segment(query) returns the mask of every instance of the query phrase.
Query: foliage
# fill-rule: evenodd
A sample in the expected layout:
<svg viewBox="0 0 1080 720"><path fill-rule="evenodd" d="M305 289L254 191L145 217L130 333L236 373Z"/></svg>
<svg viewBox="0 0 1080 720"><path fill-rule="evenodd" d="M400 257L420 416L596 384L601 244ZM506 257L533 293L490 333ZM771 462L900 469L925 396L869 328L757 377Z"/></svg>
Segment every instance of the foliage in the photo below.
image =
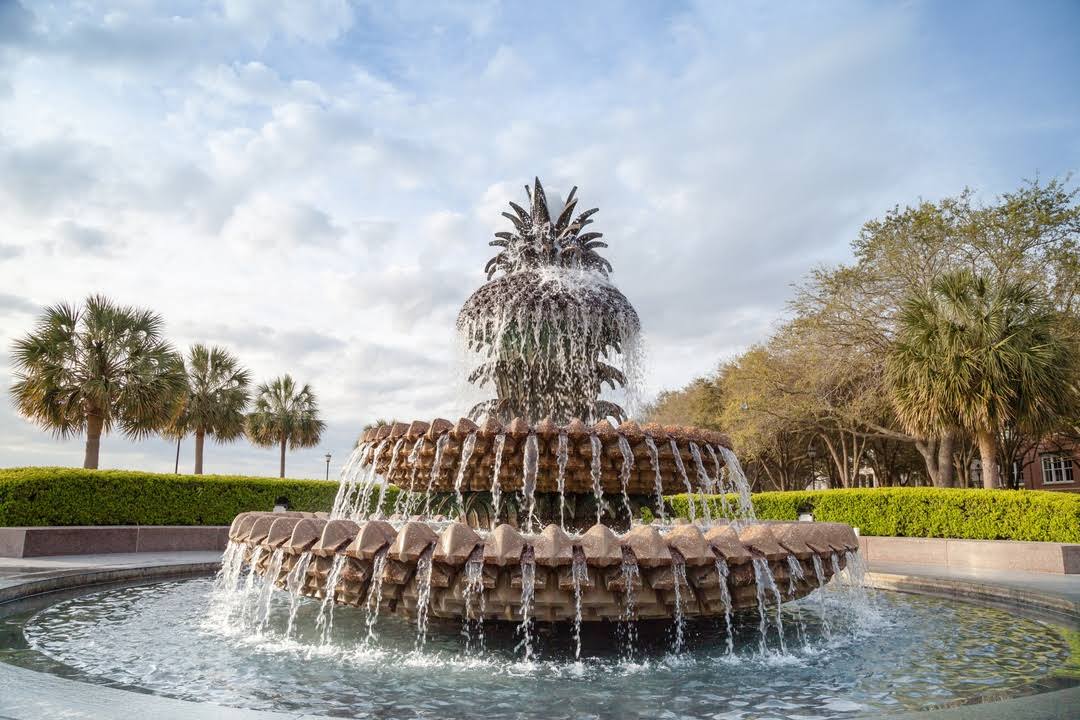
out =
<svg viewBox="0 0 1080 720"><path fill-rule="evenodd" d="M901 423L889 392L886 361L896 341L906 301L946 275L964 269L987 278L991 288L1010 283L1029 287L1050 306L1054 336L1073 339L1080 324L1080 201L1080 192L1068 180L1032 181L981 205L972 192L892 209L882 217L868 221L851 244L854 262L811 270L789 307L792 316L766 341L677 392L663 394L648 415L652 421L701 425L728 433L755 487L801 488L824 473L831 486L854 487L867 481L859 472L873 467L876 484L913 486L928 481L943 488L966 481L976 437L963 427L916 428ZM1056 416L1049 424L1005 422L997 427L998 466L1022 463L1026 452L1056 434L1074 434L1078 419ZM1069 385L1058 385L1064 398L1080 370L1071 362ZM825 462L810 460L811 451Z"/></svg>
<svg viewBox="0 0 1080 720"><path fill-rule="evenodd" d="M841 522L859 528L861 534L906 537L945 537L971 539L1041 541L1068 543L1080 542L1080 495L1046 491L974 490L935 488L880 488L866 489L758 493L751 497L758 519L781 520L797 520L800 512L812 512L816 521ZM674 515L689 518L689 500L686 494L666 498ZM722 504L719 496L708 496L713 517L723 516Z"/></svg>
<svg viewBox="0 0 1080 720"><path fill-rule="evenodd" d="M898 417L911 431L924 435L963 427L979 437L984 478L989 487L996 487L997 437L1006 426L1037 430L1062 424L1076 405L1076 343L1063 330L1056 311L1034 286L1003 280L994 282L965 270L936 277L927 292L916 292L902 305L896 338L887 358L887 375Z"/></svg>
<svg viewBox="0 0 1080 720"><path fill-rule="evenodd" d="M196 343L191 347L184 366L186 387L179 399L175 413L165 433L178 438L193 432L196 437L196 474L202 474L203 439L208 434L219 442L227 442L242 436L244 428L244 413L249 400L250 373L240 365L237 359L225 349L217 346L209 347Z"/></svg>
<svg viewBox="0 0 1080 720"><path fill-rule="evenodd" d="M320 440L326 424L320 419L317 399L309 385L298 386L288 374L258 385L253 411L246 418L246 433L251 442L261 447L271 447L277 444L280 448L280 477L284 477L285 467L285 450L287 445L290 449L316 446Z"/></svg>
<svg viewBox="0 0 1080 720"><path fill-rule="evenodd" d="M339 485L332 481L213 475L196 476L108 470L34 467L0 470L0 526L85 525L228 525L237 513L253 510L272 510L276 502L285 500L291 510L330 511ZM387 488L387 505L392 505L397 493L396 486Z"/></svg>
<svg viewBox="0 0 1080 720"><path fill-rule="evenodd" d="M160 430L170 417L175 398L184 386L180 358L162 337L163 322L159 315L148 310L119 306L103 296L89 296L80 310L64 303L46 308L34 331L14 342L13 353L16 379L11 391L19 413L62 438L87 433L85 467L97 467L100 435L116 429L131 437L142 437Z"/></svg>

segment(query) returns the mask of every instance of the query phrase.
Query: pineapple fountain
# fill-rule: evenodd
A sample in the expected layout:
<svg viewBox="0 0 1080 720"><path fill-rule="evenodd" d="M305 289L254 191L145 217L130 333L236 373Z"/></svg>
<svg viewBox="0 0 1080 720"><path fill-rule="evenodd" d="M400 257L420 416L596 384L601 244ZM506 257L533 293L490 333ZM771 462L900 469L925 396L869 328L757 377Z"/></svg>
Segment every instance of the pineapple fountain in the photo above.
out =
<svg viewBox="0 0 1080 720"><path fill-rule="evenodd" d="M623 388L632 396L638 380L640 322L629 300L608 280L612 267L600 254L602 233L585 231L597 209L577 213L576 187L554 215L538 178L526 191L529 208L510 202L512 230L496 233L497 255L486 264L488 281L465 302L456 325L471 362L470 383L492 395L456 422L445 419L386 424L365 431L344 469L336 502L329 513L243 513L233 520L220 583L236 588L246 565L268 585L294 594L293 613L301 595L322 601L318 623L331 623L335 604L366 608L372 633L379 614L398 614L416 621L421 643L431 617L463 621L467 632L488 620L519 623L526 659L532 651L535 622L572 622L579 652L582 622L657 620L673 621L675 650L681 647L684 618L711 616L727 619L729 649L732 612L757 607L764 639L768 622L781 623L780 604L809 594L847 566L858 566L858 540L848 525L755 521L747 482L725 435L693 428L636 423L605 393ZM685 492L691 521L670 524L663 497ZM657 521L638 523L645 507ZM706 501L706 495L719 495L719 507Z"/></svg>

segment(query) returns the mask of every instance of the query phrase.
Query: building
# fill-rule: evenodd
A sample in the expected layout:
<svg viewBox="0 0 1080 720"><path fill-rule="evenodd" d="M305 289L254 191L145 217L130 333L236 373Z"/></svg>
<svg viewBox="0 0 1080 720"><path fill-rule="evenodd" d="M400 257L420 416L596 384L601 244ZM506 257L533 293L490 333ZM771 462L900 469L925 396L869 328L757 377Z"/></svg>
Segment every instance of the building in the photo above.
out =
<svg viewBox="0 0 1080 720"><path fill-rule="evenodd" d="M1073 439L1061 437L1045 441L1025 455L1023 466L1014 471L1020 473L1025 488L1029 489L1080 492L1080 443Z"/></svg>

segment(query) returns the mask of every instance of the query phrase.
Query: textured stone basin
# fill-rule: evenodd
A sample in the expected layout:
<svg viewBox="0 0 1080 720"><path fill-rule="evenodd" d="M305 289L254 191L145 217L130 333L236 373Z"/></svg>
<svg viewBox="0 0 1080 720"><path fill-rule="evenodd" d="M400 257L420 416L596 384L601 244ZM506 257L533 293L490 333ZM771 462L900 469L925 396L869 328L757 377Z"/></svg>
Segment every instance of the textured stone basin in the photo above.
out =
<svg viewBox="0 0 1080 720"><path fill-rule="evenodd" d="M580 535L569 535L554 524L537 534L524 534L505 524L483 535L461 523L410 521L396 527L385 521L330 520L305 513L242 513L232 523L229 540L242 548L244 558L260 575L277 570L273 582L284 589L288 575L304 557L308 569L302 578L294 578L292 589L314 598L326 598L328 576L337 557L343 564L333 594L335 603L360 607L368 603L376 568L382 568L378 612L414 617L425 591L417 567L431 563L428 613L433 617L462 619L466 614L467 564L471 563L482 587L483 601L473 597L468 617L520 621L523 577L534 573L533 617L539 621L567 621L575 618L575 565L584 621L628 619L626 582L632 582L633 619L669 619L675 616L678 596L684 616L724 616L723 581L730 597L730 609L758 607L754 560L767 565L785 601L804 596L846 565L846 553L858 551L857 537L849 526L831 523L755 523L740 527L719 524L706 530L687 524L658 528L640 524L621 536L600 524ZM789 593L792 561L792 557L804 576Z"/></svg>
<svg viewBox="0 0 1080 720"><path fill-rule="evenodd" d="M492 489L497 461L499 483L502 490L515 490L532 481L536 493L592 493L594 489L593 447L599 447L598 480L605 494L656 495L658 483L663 494L686 492L688 482L695 488L708 488L719 475L724 464L721 448L730 449L730 442L724 434L690 427L625 422L614 428L606 419L590 426L577 419L561 427L548 420L531 425L520 417L505 425L492 418L479 425L463 417L455 423L445 419L388 424L367 430L361 437L361 450L374 459L378 476L404 489L416 491L488 491ZM529 463L529 445L535 450L535 468ZM560 459L565 461L560 474ZM558 487L561 473L563 488Z"/></svg>

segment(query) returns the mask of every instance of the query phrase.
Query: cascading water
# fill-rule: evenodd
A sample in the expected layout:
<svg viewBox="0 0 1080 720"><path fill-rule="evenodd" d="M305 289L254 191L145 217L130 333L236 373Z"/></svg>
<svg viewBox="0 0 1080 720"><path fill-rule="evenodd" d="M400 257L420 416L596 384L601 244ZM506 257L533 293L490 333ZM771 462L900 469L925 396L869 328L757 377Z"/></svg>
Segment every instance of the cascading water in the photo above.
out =
<svg viewBox="0 0 1080 720"><path fill-rule="evenodd" d="M789 579L788 586L788 594L789 598L795 598L798 592L799 584L805 581L805 576L802 565L794 555L787 556L788 575ZM808 647L808 641L802 617L801 609L796 605L794 608L798 636L805 648Z"/></svg>
<svg viewBox="0 0 1080 720"><path fill-rule="evenodd" d="M706 497L706 492L711 492L713 484L709 476L704 467L699 447L696 443L690 442L689 447L699 482L698 493L706 526L711 526L712 522L712 516L709 502Z"/></svg>
<svg viewBox="0 0 1080 720"><path fill-rule="evenodd" d="M351 489L352 483L350 479L357 459L366 451L367 447L366 443L360 443L353 450L347 459L342 471L338 490L331 511L331 516L336 517L340 516L348 494Z"/></svg>
<svg viewBox="0 0 1080 720"><path fill-rule="evenodd" d="M673 610L674 616L672 652L677 654L682 652L685 641L685 617L683 603L683 588L689 588L686 575L685 561L681 557L673 558L672 566L674 605Z"/></svg>
<svg viewBox="0 0 1080 720"><path fill-rule="evenodd" d="M603 508L603 489L601 479L601 469L602 447L599 437L593 433L590 437L591 463L591 474L592 484L596 505L596 523L601 523Z"/></svg>
<svg viewBox="0 0 1080 720"><path fill-rule="evenodd" d="M373 517L380 520L384 516L383 509L387 490L389 483L385 481L380 484L380 491L375 505ZM400 438L393 446L390 457L388 474L392 474L396 467L400 451L405 442L405 438Z"/></svg>
<svg viewBox="0 0 1080 720"><path fill-rule="evenodd" d="M492 479L491 492L493 511L493 526L497 521L499 515L501 495L501 481L500 474L503 454L505 446L506 438L506 434L499 434L495 439L495 450Z"/></svg>
<svg viewBox="0 0 1080 720"><path fill-rule="evenodd" d="M465 581L463 591L464 608L463 627L463 633L465 637L465 649L467 654L472 651L473 631L473 623L476 629L478 646L482 652L484 648L484 624L485 602L483 579L483 545L475 547L465 565ZM474 602L479 606L474 609Z"/></svg>
<svg viewBox="0 0 1080 720"><path fill-rule="evenodd" d="M774 624L778 635L780 654L786 654L786 644L782 616L782 602L780 592L777 586L772 572L766 559L756 555L752 560L755 576L759 612L761 616L762 646L764 652L766 629L764 625L766 616L765 597L766 593L772 594L775 604Z"/></svg>
<svg viewBox="0 0 1080 720"><path fill-rule="evenodd" d="M521 558L521 579L520 614L521 619L518 629L521 639L516 649L522 653L524 662L531 661L533 649L532 642L531 614L535 593L535 562L532 547L527 547Z"/></svg>
<svg viewBox="0 0 1080 720"><path fill-rule="evenodd" d="M566 433L559 433L557 443L557 484L559 496L559 524L561 528L565 530L566 526L565 519L565 509L566 505L565 490L566 469L568 461L568 439Z"/></svg>
<svg viewBox="0 0 1080 720"><path fill-rule="evenodd" d="M371 455L371 461L363 480L359 485L358 491L349 516L356 521L368 517L370 504L369 496L374 485L378 478L376 470L378 461L389 444L389 440L384 440L376 446Z"/></svg>
<svg viewBox="0 0 1080 720"><path fill-rule="evenodd" d="M652 437L646 436L645 441L646 446L650 459L650 463L654 473L655 498L661 524L666 524L667 520L665 510L665 503L663 493L662 477L660 467L658 449Z"/></svg>
<svg viewBox="0 0 1080 720"><path fill-rule="evenodd" d="M580 660L581 654L581 634L582 616L581 595L582 585L588 581L588 572L584 554L579 547L574 549L571 572L573 586L575 607L575 615L573 629L573 634L575 642L575 659Z"/></svg>
<svg viewBox="0 0 1080 720"><path fill-rule="evenodd" d="M433 570L433 546L429 546L421 555L418 561L416 573L417 597L417 606L416 610L417 622L417 636L415 649L418 653L423 650L427 640L428 614L431 592L431 586Z"/></svg>
<svg viewBox="0 0 1080 720"><path fill-rule="evenodd" d="M635 601L637 583L640 581L640 572L635 555L627 548L623 548L623 557L621 565L622 579L624 586L624 604L619 627L623 640L623 658L628 662L632 661L637 643L637 621Z"/></svg>
<svg viewBox="0 0 1080 720"><path fill-rule="evenodd" d="M242 627L246 627L250 621L250 615L257 607L257 599L259 595L255 593L256 580L261 578L256 570L265 552L265 548L258 546L252 552L249 562L250 570L244 582L244 588L241 599L239 623Z"/></svg>
<svg viewBox="0 0 1080 720"><path fill-rule="evenodd" d="M215 591L231 594L238 590L243 565L244 546L231 540L230 539L224 552L221 567L215 579Z"/></svg>
<svg viewBox="0 0 1080 720"><path fill-rule="evenodd" d="M537 437L534 433L530 433L526 439L523 462L523 493L525 501L526 517L526 532L534 532L534 524L537 520L536 515L536 503L535 496L538 467L539 453Z"/></svg>
<svg viewBox="0 0 1080 720"><path fill-rule="evenodd" d="M719 582L719 590L724 610L724 618L726 633L726 640L727 654L732 655L734 651L734 640L732 622L732 602L728 583L730 572L728 565L725 559L717 556L715 564Z"/></svg>
<svg viewBox="0 0 1080 720"><path fill-rule="evenodd" d="M724 485L724 475L723 464L715 448L711 445L706 445L713 461L715 473L716 491L720 500L722 513L725 518L733 518L733 514L727 499L728 488Z"/></svg>
<svg viewBox="0 0 1080 720"><path fill-rule="evenodd" d="M308 551L301 554L294 567L287 573L285 589L290 595L290 608L285 635L286 639L291 637L294 628L295 620L301 596L301 591L306 580L308 568L313 556L312 552Z"/></svg>
<svg viewBox="0 0 1080 720"><path fill-rule="evenodd" d="M697 521L697 515L694 500L695 495L687 474L677 443L673 438L670 442L670 446L676 468L686 490L690 519L691 524Z"/></svg>
<svg viewBox="0 0 1080 720"><path fill-rule="evenodd" d="M817 595L818 599L818 604L823 633L826 638L831 638L831 628L826 607L824 594L825 576L823 565L819 556L815 553L812 558L818 589Z"/></svg>
<svg viewBox="0 0 1080 720"><path fill-rule="evenodd" d="M461 489L465 479L466 470L470 459L475 449L477 441L477 435L474 431L467 436L462 446L461 455L454 484L455 493L459 510L464 516L465 504Z"/></svg>
<svg viewBox="0 0 1080 720"><path fill-rule="evenodd" d="M630 476L634 469L635 461L633 453L628 441L621 433L618 437L618 444L622 460L620 470L620 482L622 493L622 499L627 516L632 522L633 518L633 512L631 506L628 489Z"/></svg>
<svg viewBox="0 0 1080 720"><path fill-rule="evenodd" d="M750 485L734 452L726 447L720 445L719 450L723 457L728 476L732 483L738 495L739 509L738 518L745 521L752 521L756 518L751 499Z"/></svg>
<svg viewBox="0 0 1080 720"><path fill-rule="evenodd" d="M442 468L442 460L445 449L450 439L449 434L443 434L436 442L435 452L428 483L427 491L425 494L424 517L430 517L431 513L431 508L432 490Z"/></svg>
<svg viewBox="0 0 1080 720"><path fill-rule="evenodd" d="M345 564L348 559L346 555L336 555L328 572L323 589L323 596L315 622L315 627L320 632L321 644L326 645L330 642L330 636L333 626L336 590Z"/></svg>
<svg viewBox="0 0 1080 720"><path fill-rule="evenodd" d="M273 553L269 562L262 590L258 600L257 608L261 608L261 612L258 617L257 626L261 629L265 627L269 620L274 586L279 578L284 557L283 549L277 549Z"/></svg>
<svg viewBox="0 0 1080 720"><path fill-rule="evenodd" d="M425 436L420 436L416 441L410 450L407 460L410 472L408 491L399 495L399 499L403 498L400 510L395 503L395 514L400 514L409 517L412 513L413 505L416 500L416 494L412 491L416 486L416 482L419 469L419 461L422 450L426 440Z"/></svg>
<svg viewBox="0 0 1080 720"><path fill-rule="evenodd" d="M377 637L375 630L378 618L379 610L382 603L382 589L386 559L389 551L389 547L385 547L376 554L373 562L372 573L365 604L367 615L366 623L367 633L364 644L369 646L376 641Z"/></svg>

